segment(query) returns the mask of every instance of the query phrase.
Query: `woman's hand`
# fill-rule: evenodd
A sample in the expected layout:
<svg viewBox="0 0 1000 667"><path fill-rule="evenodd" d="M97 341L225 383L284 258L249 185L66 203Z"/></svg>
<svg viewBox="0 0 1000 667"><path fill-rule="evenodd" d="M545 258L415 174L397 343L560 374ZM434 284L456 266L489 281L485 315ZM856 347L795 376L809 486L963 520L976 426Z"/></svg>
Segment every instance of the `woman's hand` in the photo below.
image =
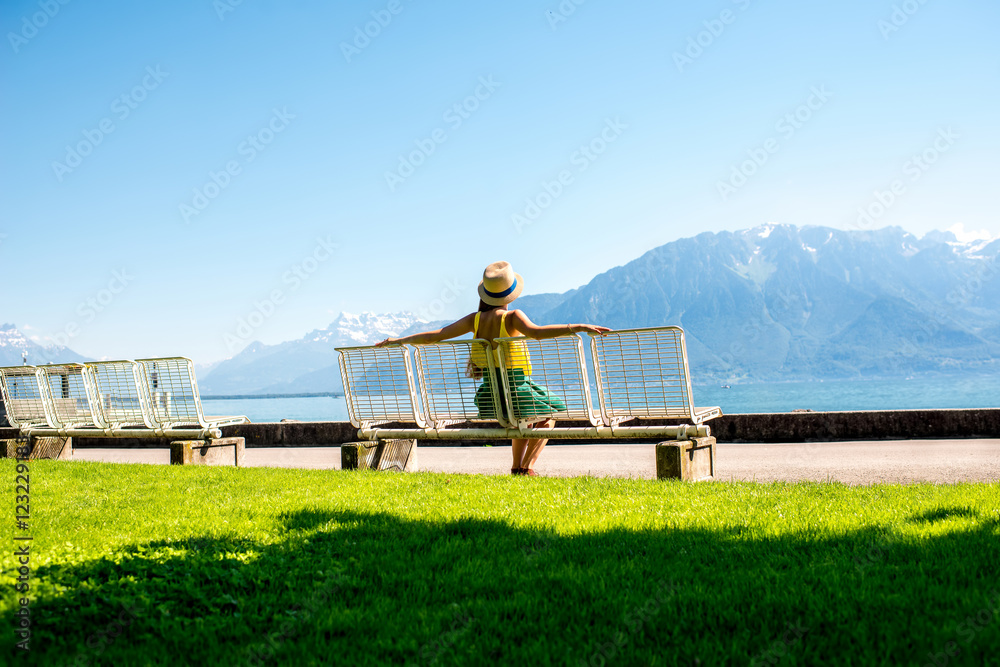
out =
<svg viewBox="0 0 1000 667"><path fill-rule="evenodd" d="M383 339L383 341L376 343L376 347L382 347L388 345L397 344L396 339L390 338Z"/></svg>
<svg viewBox="0 0 1000 667"><path fill-rule="evenodd" d="M597 334L602 334L611 331L611 329L606 327L586 324L575 324L569 326L572 333L583 332L587 332Z"/></svg>

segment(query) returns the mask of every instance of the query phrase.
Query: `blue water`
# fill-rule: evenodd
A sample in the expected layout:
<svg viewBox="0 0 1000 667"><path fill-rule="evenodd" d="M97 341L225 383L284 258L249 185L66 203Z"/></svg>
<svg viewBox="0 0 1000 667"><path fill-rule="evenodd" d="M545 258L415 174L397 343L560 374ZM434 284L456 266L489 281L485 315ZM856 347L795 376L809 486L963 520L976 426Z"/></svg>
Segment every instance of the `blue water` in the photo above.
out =
<svg viewBox="0 0 1000 667"><path fill-rule="evenodd" d="M347 406L344 397L311 397L305 398L224 399L203 399L203 407L206 415L245 415L253 422L276 422L286 419L302 421L348 421Z"/></svg>
<svg viewBox="0 0 1000 667"><path fill-rule="evenodd" d="M798 409L821 411L910 409L1000 408L1000 377L964 377L917 378L908 380L846 380L732 385L728 390L715 385L693 387L696 406L720 406L725 414L787 412ZM246 415L254 422L271 422L289 419L304 421L348 421L344 397L314 397L310 398L289 398L204 400L205 412L212 415Z"/></svg>
<svg viewBox="0 0 1000 667"><path fill-rule="evenodd" d="M947 377L882 380L842 380L734 385L729 389L723 389L718 386L694 386L693 391L696 405L718 405L727 413L756 413L787 412L797 409L810 409L816 411L981 408L1000 408L1000 377L985 376L963 377Z"/></svg>

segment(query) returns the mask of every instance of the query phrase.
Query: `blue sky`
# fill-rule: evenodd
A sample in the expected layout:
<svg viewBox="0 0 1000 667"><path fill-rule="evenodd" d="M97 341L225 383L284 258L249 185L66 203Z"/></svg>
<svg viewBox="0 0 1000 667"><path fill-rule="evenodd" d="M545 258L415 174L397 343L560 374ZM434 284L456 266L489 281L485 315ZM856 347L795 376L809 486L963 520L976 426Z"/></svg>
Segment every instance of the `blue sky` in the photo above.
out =
<svg viewBox="0 0 1000 667"><path fill-rule="evenodd" d="M706 231L738 230L769 222L857 229L898 225L916 234L947 228L1000 236L995 198L1000 150L1000 50L995 32L1000 6L987 0L794 2L748 0L701 2L497 2L202 0L155 2L8 1L2 4L0 175L0 258L6 271L0 316L43 342L57 340L90 357L190 356L201 364L230 356L252 340L276 343L328 325L340 311L421 311L439 318L457 317L476 308L475 286L486 264L505 258L525 277L526 293L566 291L659 245Z"/></svg>

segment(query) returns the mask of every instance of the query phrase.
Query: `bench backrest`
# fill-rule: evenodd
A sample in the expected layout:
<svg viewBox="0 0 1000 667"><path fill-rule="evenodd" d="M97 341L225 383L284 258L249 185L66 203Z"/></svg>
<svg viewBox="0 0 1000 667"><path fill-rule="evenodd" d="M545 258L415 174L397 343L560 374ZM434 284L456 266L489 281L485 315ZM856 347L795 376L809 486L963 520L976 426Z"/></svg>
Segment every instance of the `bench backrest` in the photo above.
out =
<svg viewBox="0 0 1000 667"><path fill-rule="evenodd" d="M179 357L137 359L136 363L140 366L153 419L163 428L171 428L183 425L197 424L203 427L208 425L204 414L196 381L193 362L189 358Z"/></svg>
<svg viewBox="0 0 1000 667"><path fill-rule="evenodd" d="M83 364L68 363L40 367L50 403L51 420L49 426L56 428L94 426L93 406L94 396L89 378L89 371Z"/></svg>
<svg viewBox="0 0 1000 667"><path fill-rule="evenodd" d="M504 398L510 406L512 421L519 426L543 418L585 420L597 426L601 420L593 407L582 339L574 334L550 339L538 340L519 337L497 339L502 364L506 372L502 377Z"/></svg>
<svg viewBox="0 0 1000 667"><path fill-rule="evenodd" d="M500 387L495 369L494 357L486 340L468 339L415 346L417 377L426 417L435 428L441 428L452 423L468 421L498 421L505 426L509 425L500 406Z"/></svg>
<svg viewBox="0 0 1000 667"><path fill-rule="evenodd" d="M115 428L135 426L153 429L158 428L150 409L146 386L142 368L137 362L128 360L89 362L87 366L92 380L95 404L94 417L101 428Z"/></svg>
<svg viewBox="0 0 1000 667"><path fill-rule="evenodd" d="M48 402L41 370L33 366L0 367L0 388L6 408L8 421L13 426L19 428L47 425L49 416Z"/></svg>
<svg viewBox="0 0 1000 667"><path fill-rule="evenodd" d="M418 394L414 381L412 361L405 346L391 346L379 347L366 346L358 347L337 348L350 421L356 428L394 421L416 423L418 427L423 428L427 425L420 412Z"/></svg>
<svg viewBox="0 0 1000 667"><path fill-rule="evenodd" d="M592 335L591 342L602 414L606 422L632 417L685 419L695 422L694 409L683 330L678 327L663 327L615 331L601 335Z"/></svg>
<svg viewBox="0 0 1000 667"><path fill-rule="evenodd" d="M668 419L698 424L721 413L716 407L695 413L683 330L676 326L615 331L591 337L591 351L599 412L595 408L582 338L573 335L541 340L522 338L496 339L497 361L485 340L472 339L415 345L416 375L414 379L407 346L338 348L351 423L358 427L394 421L415 422L423 429L425 421L437 428L464 421L498 421L502 426L520 428L546 418L584 420L593 425L614 425L633 418ZM486 369L473 370L469 359L476 359L479 366L487 362Z"/></svg>

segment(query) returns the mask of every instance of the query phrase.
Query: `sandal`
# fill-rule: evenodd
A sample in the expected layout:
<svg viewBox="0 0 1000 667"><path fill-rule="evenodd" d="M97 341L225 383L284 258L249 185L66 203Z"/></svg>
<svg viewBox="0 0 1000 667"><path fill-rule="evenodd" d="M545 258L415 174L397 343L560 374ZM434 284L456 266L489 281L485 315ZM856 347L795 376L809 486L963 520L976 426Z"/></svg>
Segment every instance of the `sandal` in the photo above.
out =
<svg viewBox="0 0 1000 667"><path fill-rule="evenodd" d="M514 475L521 475L525 474L524 469L520 468L512 468L511 470L511 474Z"/></svg>
<svg viewBox="0 0 1000 667"><path fill-rule="evenodd" d="M528 468L524 468L520 474L527 476L540 476L532 469Z"/></svg>

